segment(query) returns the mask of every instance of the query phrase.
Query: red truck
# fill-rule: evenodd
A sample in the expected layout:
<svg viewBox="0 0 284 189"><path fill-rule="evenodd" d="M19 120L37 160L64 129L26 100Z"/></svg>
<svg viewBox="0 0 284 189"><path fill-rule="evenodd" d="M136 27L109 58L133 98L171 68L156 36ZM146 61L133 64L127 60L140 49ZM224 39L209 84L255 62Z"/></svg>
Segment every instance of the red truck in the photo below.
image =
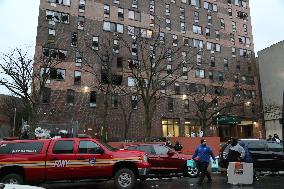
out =
<svg viewBox="0 0 284 189"><path fill-rule="evenodd" d="M150 166L148 162L147 157L144 152L138 151L134 151L118 150L95 139L89 138L61 138L57 139L20 140L8 141L4 141L0 142L0 182L13 184L34 183L40 183L48 181L65 180L101 179L113 179L117 188L129 189L134 187L136 182L137 178L145 178Z"/></svg>

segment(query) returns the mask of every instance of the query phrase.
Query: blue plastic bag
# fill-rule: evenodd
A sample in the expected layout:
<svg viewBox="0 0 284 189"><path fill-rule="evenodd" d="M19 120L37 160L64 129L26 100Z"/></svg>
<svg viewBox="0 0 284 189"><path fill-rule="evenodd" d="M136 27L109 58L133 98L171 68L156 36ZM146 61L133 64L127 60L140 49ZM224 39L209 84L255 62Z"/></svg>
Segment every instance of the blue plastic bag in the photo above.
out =
<svg viewBox="0 0 284 189"><path fill-rule="evenodd" d="M195 161L191 159L192 160L187 160L187 167L196 168L197 166Z"/></svg>

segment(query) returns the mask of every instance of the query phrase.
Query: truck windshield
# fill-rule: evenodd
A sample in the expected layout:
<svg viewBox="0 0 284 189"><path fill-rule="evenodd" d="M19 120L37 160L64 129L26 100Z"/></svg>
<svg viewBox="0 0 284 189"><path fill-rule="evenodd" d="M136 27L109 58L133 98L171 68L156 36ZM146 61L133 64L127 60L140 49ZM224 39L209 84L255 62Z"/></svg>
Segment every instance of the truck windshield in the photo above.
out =
<svg viewBox="0 0 284 189"><path fill-rule="evenodd" d="M115 148L104 142L100 142L102 141L99 142L109 150L111 151L115 151L119 149Z"/></svg>

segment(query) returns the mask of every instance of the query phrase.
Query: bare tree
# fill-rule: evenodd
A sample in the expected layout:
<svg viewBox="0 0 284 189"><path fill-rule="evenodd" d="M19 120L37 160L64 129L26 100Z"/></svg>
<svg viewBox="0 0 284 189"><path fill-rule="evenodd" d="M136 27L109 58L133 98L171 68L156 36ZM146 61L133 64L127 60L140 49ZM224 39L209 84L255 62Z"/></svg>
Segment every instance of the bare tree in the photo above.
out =
<svg viewBox="0 0 284 189"><path fill-rule="evenodd" d="M66 52L58 50L45 48L43 51L43 55L36 59L31 58L28 52L20 48L16 48L9 53L2 53L1 62L0 66L3 77L0 78L0 84L7 88L12 94L22 99L26 110L29 111L29 124L34 128L37 122L37 116L39 112L39 106L41 102L41 98L46 86L46 84L50 77L51 72L54 72L55 67L66 58Z"/></svg>

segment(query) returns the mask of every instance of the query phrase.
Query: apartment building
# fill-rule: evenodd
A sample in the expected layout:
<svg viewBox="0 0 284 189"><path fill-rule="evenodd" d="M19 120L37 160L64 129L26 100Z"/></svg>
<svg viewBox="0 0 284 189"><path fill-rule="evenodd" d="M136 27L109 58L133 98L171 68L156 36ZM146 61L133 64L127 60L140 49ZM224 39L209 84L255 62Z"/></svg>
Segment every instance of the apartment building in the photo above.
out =
<svg viewBox="0 0 284 189"><path fill-rule="evenodd" d="M53 127L76 124L81 132L85 132L95 136L99 134L104 103L96 86L95 75L99 75L102 81L106 73L97 65L97 71L90 73L86 67L86 62L96 62L99 66L100 60L96 58L106 47L102 41L109 39L112 52L116 54L111 64L115 71L112 75L115 85L132 88L135 82L131 77L131 72L123 71L131 68L139 62L139 54L143 50L138 48L134 42L137 36L149 39L158 36L168 49L180 48L180 53L194 60L190 69L184 67L182 76L168 90L161 82L161 90L167 91L173 91L174 95L159 101L153 118L151 136L155 137L178 136L192 137L200 135L202 130L200 121L196 115L196 109L187 94L198 89L207 90L213 87L223 89L214 91L223 96L231 97L238 95L245 99L243 106L224 114L208 126L206 133L224 138L231 136L242 137L261 137L262 132L259 117L259 92L256 75L252 29L249 4L249 0L41 0L39 12L35 57L48 56L62 62L49 70L50 74L42 100L42 115L40 115L40 125L53 125ZM145 129L143 125L144 119L143 103L133 95L125 96L111 95L108 113L108 137L111 141L124 139L123 132L128 125L127 138L140 140L144 138ZM167 74L177 64L170 56L164 62ZM125 124L122 106L131 108L131 117L129 124ZM121 47L124 40L130 42L130 52ZM154 49L150 45L148 49Z"/></svg>

